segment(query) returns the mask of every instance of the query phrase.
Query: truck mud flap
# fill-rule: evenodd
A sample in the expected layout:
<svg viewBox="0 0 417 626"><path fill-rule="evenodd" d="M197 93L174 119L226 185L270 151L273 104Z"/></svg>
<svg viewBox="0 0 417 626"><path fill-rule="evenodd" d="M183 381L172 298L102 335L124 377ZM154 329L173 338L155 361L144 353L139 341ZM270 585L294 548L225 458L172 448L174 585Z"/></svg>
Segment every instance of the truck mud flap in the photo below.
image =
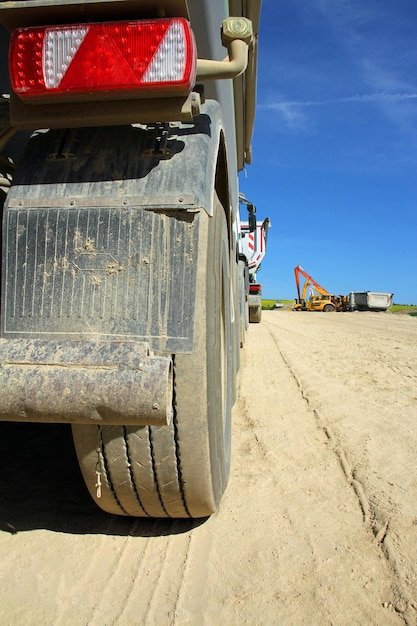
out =
<svg viewBox="0 0 417 626"><path fill-rule="evenodd" d="M183 211L153 211L140 208L97 207L91 208L36 208L37 199L27 201L28 207L15 207L12 188L5 213L4 232L1 336L6 339L50 340L59 341L94 340L147 342L152 352L168 354L192 351L193 345L195 293L198 246L198 213ZM94 198L88 197L88 202L94 202Z"/></svg>
<svg viewBox="0 0 417 626"><path fill-rule="evenodd" d="M52 422L141 425L166 425L172 420L172 365L170 357L151 356L146 342L116 342L25 340L0 340L0 420L9 421Z"/></svg>

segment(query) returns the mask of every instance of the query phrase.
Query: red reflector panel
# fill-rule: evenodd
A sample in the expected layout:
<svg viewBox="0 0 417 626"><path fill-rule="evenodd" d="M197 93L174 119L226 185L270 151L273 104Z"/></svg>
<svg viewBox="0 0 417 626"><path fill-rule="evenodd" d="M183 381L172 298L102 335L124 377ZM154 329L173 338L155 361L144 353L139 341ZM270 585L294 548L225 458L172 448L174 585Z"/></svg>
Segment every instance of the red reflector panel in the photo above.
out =
<svg viewBox="0 0 417 626"><path fill-rule="evenodd" d="M22 99L28 101L53 101L59 98L66 101L125 98L141 96L155 97L162 95L187 95L194 85L196 68L196 50L194 38L189 23L183 18L73 25L50 27L21 28L13 32L10 45L9 64L12 89Z"/></svg>

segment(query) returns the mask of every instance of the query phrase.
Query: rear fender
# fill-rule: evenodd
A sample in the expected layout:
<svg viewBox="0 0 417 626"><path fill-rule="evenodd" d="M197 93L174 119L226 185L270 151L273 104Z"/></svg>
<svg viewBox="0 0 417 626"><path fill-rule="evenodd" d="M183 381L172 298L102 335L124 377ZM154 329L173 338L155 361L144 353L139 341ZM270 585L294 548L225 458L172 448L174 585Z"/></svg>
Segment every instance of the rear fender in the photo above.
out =
<svg viewBox="0 0 417 626"><path fill-rule="evenodd" d="M203 113L192 122L160 125L142 125L93 128L60 129L36 132L28 144L20 166L14 177L13 186L8 195L7 205L10 209L58 207L62 209L98 207L188 210L204 209L208 214L212 214L218 156L221 139L223 135L223 124L220 105L214 101L207 101L203 107Z"/></svg>
<svg viewBox="0 0 417 626"><path fill-rule="evenodd" d="M5 339L49 340L138 341L147 343L151 351L167 354L193 351L197 268L206 261L199 258L199 231L202 213L212 214L219 148L223 129L220 108L216 102L208 101L204 106L204 113L191 124L177 124L169 136L162 136L166 127L152 130L143 126L44 131L35 133L22 158L6 200L3 221L3 253L1 331Z"/></svg>

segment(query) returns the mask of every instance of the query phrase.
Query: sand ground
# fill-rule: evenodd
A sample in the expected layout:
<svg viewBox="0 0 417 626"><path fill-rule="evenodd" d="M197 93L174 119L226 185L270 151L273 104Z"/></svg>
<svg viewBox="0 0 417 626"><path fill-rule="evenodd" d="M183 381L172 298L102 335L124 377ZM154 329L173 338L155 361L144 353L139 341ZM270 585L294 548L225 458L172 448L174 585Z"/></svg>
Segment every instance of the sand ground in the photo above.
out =
<svg viewBox="0 0 417 626"><path fill-rule="evenodd" d="M218 513L205 521L163 521L119 519L103 514L90 502L77 467L69 428L51 425L0 424L0 624L10 626L140 626L196 625L371 626L416 625L417 616L417 318L381 313L297 313L282 310L264 312L261 324L251 325L242 354L238 401L234 409L233 460L230 482Z"/></svg>

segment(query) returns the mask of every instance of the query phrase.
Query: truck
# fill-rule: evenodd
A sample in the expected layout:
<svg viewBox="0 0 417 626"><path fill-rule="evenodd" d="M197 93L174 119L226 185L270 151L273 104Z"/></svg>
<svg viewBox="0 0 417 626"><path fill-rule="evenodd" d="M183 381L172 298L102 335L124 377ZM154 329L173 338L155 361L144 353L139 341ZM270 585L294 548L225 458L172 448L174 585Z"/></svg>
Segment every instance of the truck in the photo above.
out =
<svg viewBox="0 0 417 626"><path fill-rule="evenodd" d="M257 221L256 216L256 207L253 203L249 202L243 194L240 194L240 203L246 205L248 209L248 221L241 221L240 242L240 252L247 264L248 268L248 274L249 292L248 297L249 323L260 323L262 316L262 286L257 280L257 273L261 268L261 263L265 255L266 251L268 231L271 226L270 218L266 218L262 221Z"/></svg>
<svg viewBox="0 0 417 626"><path fill-rule="evenodd" d="M362 311L386 311L393 305L393 293L371 292L372 291L360 292L355 291L349 293L349 310L353 311L357 310Z"/></svg>
<svg viewBox="0 0 417 626"><path fill-rule="evenodd" d="M308 274L299 264L294 269L297 292L297 298L293 306L293 311L320 311L325 312L344 311L348 310L349 304L349 297L342 295L338 296L331 294ZM300 275L304 276L305 280L302 290L300 283ZM307 299L307 292L309 292L309 296Z"/></svg>
<svg viewBox="0 0 417 626"><path fill-rule="evenodd" d="M238 172L252 161L251 144L256 105L257 47L261 0L0 0L1 47L0 150L2 205L2 254L0 356L0 421L70 424L81 472L93 500L107 513L132 517L203 518L217 510L229 478L231 441L231 410L236 397L236 378L245 323L248 265L239 248L240 230Z"/></svg>

